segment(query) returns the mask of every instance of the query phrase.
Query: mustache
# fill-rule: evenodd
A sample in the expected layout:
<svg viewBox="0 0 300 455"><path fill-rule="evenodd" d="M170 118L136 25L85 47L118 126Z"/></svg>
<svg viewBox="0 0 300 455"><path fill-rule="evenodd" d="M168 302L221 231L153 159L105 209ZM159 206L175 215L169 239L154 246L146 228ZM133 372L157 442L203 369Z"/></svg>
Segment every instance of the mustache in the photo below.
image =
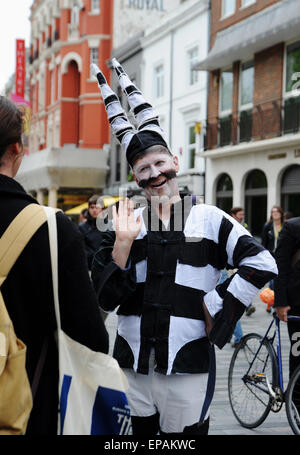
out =
<svg viewBox="0 0 300 455"><path fill-rule="evenodd" d="M177 175L175 170L171 169L164 172L161 172L159 176L154 178L153 177L148 179L143 179L138 182L137 182L139 187L144 189L145 188L160 177L160 176L164 176L165 177L169 180L174 179L176 176Z"/></svg>

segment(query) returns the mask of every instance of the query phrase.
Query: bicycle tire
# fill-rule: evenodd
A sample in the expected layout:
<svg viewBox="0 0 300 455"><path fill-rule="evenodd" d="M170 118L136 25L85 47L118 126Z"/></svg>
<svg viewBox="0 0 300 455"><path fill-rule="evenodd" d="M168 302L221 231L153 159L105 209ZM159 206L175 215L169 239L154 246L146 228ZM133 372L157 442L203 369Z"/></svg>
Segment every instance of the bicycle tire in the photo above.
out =
<svg viewBox="0 0 300 455"><path fill-rule="evenodd" d="M248 375L246 374L263 337L255 333L250 333L243 337L234 352L230 364L228 378L228 389L230 405L234 415L238 422L245 428L255 428L262 424L267 417L271 409L272 403L272 397L270 396L266 382L261 375L265 374L272 388L278 384L278 369L275 352L271 343L265 339L259 353L252 366ZM251 377L255 378L252 381Z"/></svg>
<svg viewBox="0 0 300 455"><path fill-rule="evenodd" d="M289 381L285 396L285 400L286 412L288 420L294 434L296 435L300 435L300 366L298 366L294 373Z"/></svg>

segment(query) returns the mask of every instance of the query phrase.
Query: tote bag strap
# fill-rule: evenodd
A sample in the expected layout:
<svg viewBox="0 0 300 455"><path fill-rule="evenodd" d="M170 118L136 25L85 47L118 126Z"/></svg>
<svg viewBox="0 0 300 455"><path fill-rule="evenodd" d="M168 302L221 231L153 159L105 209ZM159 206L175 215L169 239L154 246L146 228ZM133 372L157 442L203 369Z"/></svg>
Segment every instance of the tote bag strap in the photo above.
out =
<svg viewBox="0 0 300 455"><path fill-rule="evenodd" d="M10 224L0 239L0 286L3 284L13 266L29 241L42 224L47 220L42 206L35 204L30 204L23 209L14 219Z"/></svg>
<svg viewBox="0 0 300 455"><path fill-rule="evenodd" d="M52 273L53 291L54 303L58 332L61 328L61 324L59 304L58 285L58 260L57 237L57 231L56 212L59 210L48 207L43 207L46 215L48 224L49 240L50 249L51 265Z"/></svg>

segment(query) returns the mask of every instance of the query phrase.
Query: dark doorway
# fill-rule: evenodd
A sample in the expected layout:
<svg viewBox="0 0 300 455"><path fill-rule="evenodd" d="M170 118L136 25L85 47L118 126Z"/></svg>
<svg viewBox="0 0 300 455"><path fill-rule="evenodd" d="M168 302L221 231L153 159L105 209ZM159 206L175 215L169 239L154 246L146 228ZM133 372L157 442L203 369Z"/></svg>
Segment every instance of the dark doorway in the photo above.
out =
<svg viewBox="0 0 300 455"><path fill-rule="evenodd" d="M233 199L233 186L232 181L229 175L224 173L219 178L217 183L216 194L216 206L221 209L227 213L230 213L231 207L232 209Z"/></svg>
<svg viewBox="0 0 300 455"><path fill-rule="evenodd" d="M300 165L293 165L288 167L284 173L282 178L281 191L281 204L284 212L290 211L294 216L300 216Z"/></svg>
<svg viewBox="0 0 300 455"><path fill-rule="evenodd" d="M253 236L260 241L263 227L267 220L267 180L265 174L261 171L256 169L256 170L251 171L247 177L245 185L245 221L247 222L250 231Z"/></svg>

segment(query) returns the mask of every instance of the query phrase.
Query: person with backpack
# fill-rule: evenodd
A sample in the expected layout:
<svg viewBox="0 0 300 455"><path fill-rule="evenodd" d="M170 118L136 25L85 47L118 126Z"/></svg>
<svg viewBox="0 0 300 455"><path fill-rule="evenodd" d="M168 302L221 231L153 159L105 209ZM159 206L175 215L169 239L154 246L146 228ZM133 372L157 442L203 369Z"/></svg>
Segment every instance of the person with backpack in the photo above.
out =
<svg viewBox="0 0 300 455"><path fill-rule="evenodd" d="M39 435L57 434L58 418L58 351L55 337L56 320L54 307L48 229L47 223L43 223L35 232L18 257L6 277L2 277L7 261L2 261L6 248L0 250L0 290L1 318L5 306L14 328L16 335L26 346L26 371L29 384L35 387L32 409L28 421L24 425L26 434ZM71 338L97 352L108 353L108 334L101 317L96 297L87 269L85 251L81 235L76 225L69 220L61 211L56 214L58 241L58 278L61 325L65 333ZM10 225L31 205L38 204L15 179L23 158L22 131L23 119L21 110L5 97L0 96L0 237L7 236ZM11 434L18 433L17 427L10 432L5 426L5 409L0 405L0 434ZM0 350L5 348L5 335L0 328ZM0 366L0 388L2 376L6 370ZM4 399L3 395L5 388L0 390L1 404ZM17 245L12 243L11 248L12 254ZM6 260L12 258L8 250ZM29 230L31 220L27 222Z"/></svg>

